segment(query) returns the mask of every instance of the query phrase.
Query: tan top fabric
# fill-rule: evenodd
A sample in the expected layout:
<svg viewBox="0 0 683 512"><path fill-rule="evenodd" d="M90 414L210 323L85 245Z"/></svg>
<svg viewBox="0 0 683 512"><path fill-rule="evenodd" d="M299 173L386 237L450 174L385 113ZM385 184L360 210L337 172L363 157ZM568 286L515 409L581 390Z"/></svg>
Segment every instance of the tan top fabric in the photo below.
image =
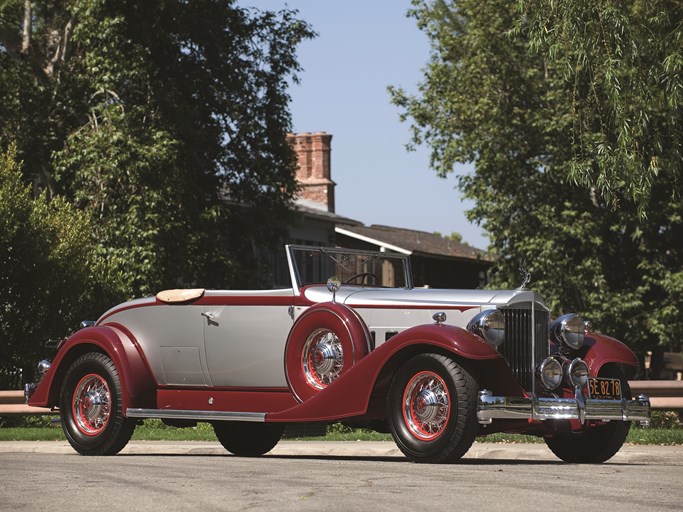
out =
<svg viewBox="0 0 683 512"><path fill-rule="evenodd" d="M174 303L187 302L199 299L204 295L206 289L171 289L159 292L156 296L157 300L167 303Z"/></svg>

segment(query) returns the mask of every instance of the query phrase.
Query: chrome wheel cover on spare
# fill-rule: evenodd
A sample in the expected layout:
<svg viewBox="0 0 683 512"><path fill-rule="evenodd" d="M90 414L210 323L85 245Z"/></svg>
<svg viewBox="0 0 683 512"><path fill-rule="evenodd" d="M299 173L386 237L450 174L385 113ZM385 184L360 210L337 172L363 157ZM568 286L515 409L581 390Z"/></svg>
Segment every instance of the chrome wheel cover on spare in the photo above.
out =
<svg viewBox="0 0 683 512"><path fill-rule="evenodd" d="M405 387L403 398L403 416L407 427L410 433L419 440L430 441L439 437L445 431L450 415L450 399L446 382L438 375L430 371L422 371L413 376Z"/></svg>
<svg viewBox="0 0 683 512"><path fill-rule="evenodd" d="M317 329L307 337L302 353L302 366L304 374L308 383L315 388L319 389L323 389L337 378L343 369L344 359L342 344L338 336L333 332L327 329Z"/></svg>
<svg viewBox="0 0 683 512"><path fill-rule="evenodd" d="M84 434L90 436L95 436L101 433L106 427L109 421L111 410L111 396L109 387L105 379L96 374L88 374L79 381L74 390L72 402L72 409L73 417L78 428Z"/></svg>

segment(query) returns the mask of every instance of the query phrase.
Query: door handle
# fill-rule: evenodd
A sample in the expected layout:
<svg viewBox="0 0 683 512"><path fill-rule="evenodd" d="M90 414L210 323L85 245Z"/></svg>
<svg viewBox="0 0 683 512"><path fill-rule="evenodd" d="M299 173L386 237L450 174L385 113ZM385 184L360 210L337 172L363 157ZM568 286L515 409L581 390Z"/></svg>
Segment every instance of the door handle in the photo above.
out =
<svg viewBox="0 0 683 512"><path fill-rule="evenodd" d="M220 324L214 319L214 314L210 312L202 312L201 315L207 319L208 325L214 325L216 326Z"/></svg>

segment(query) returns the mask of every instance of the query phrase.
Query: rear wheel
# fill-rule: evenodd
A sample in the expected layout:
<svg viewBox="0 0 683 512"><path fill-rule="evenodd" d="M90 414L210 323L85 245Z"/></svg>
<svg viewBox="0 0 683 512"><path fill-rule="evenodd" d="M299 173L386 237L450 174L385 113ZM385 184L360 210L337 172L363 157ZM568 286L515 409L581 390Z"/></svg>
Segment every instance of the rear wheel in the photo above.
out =
<svg viewBox="0 0 683 512"><path fill-rule="evenodd" d="M409 360L401 366L394 377L389 392L387 407L387 414L392 435L399 448L407 457L416 462L435 463L452 462L462 457L472 445L477 433L476 407L478 387L476 381L467 370L451 358L438 354L421 354Z"/></svg>
<svg viewBox="0 0 683 512"><path fill-rule="evenodd" d="M110 358L103 354L94 352L82 355L72 363L68 370L63 383L60 396L60 413L62 426L68 441L77 452L83 455L112 455L118 453L129 441L135 428L135 421L123 417L122 404L122 389L116 366Z"/></svg>
<svg viewBox="0 0 683 512"><path fill-rule="evenodd" d="M593 424L587 424L579 431L555 434L551 437L546 438L545 441L550 450L559 458L566 462L577 463L601 463L610 459L619 451L626 439L631 425L631 421L610 421L605 423ZM600 376L619 378L621 382L622 396L627 399L631 399L631 392L627 381L619 372L609 371Z"/></svg>
<svg viewBox="0 0 683 512"><path fill-rule="evenodd" d="M283 434L285 425L278 423L225 422L221 421L213 423L213 427L217 438L224 448L231 453L238 456L251 457L255 457L260 456L270 451L277 445Z"/></svg>

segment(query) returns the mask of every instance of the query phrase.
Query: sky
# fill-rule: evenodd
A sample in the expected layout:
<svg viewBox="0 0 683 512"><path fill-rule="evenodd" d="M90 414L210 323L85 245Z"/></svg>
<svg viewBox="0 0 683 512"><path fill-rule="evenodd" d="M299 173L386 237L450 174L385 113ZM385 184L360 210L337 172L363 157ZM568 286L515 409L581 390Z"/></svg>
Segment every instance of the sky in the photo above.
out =
<svg viewBox="0 0 683 512"><path fill-rule="evenodd" d="M240 0L240 6L276 11L286 8L299 10L299 18L307 21L318 34L317 38L301 43L297 53L303 71L299 74L300 84L292 84L290 91L294 133L325 131L332 134L331 175L337 185L335 191L336 213L370 225L377 224L447 234L457 232L472 246L484 249L489 244L483 230L467 221L464 212L473 205L461 199L454 175L446 179L439 178L429 166L429 149L423 146L409 153L405 146L410 140L410 123L399 121L400 110L390 103L389 85L401 87L410 93L416 93L429 57L428 39L417 27L415 20L406 16L411 0L353 0L335 1L313 0ZM466 173L472 168L464 166L455 172Z"/></svg>

